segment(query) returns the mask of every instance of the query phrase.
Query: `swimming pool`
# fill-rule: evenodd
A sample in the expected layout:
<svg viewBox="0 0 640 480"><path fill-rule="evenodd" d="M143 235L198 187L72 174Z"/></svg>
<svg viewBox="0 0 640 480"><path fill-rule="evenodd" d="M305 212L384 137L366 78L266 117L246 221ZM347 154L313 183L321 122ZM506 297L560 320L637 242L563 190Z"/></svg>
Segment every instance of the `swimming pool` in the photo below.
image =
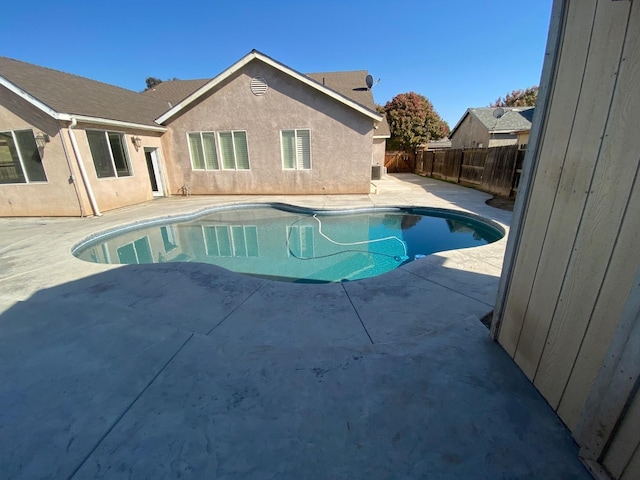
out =
<svg viewBox="0 0 640 480"><path fill-rule="evenodd" d="M73 249L74 256L89 262L113 264L136 264L174 262L200 262L214 264L239 273L281 281L300 282L330 282L351 281L376 276L434 252L480 246L497 241L505 235L500 225L470 214L439 209L422 208L383 208L343 211L314 211L278 204L265 205L249 205L211 209L191 215L152 220L98 235L83 242Z"/></svg>

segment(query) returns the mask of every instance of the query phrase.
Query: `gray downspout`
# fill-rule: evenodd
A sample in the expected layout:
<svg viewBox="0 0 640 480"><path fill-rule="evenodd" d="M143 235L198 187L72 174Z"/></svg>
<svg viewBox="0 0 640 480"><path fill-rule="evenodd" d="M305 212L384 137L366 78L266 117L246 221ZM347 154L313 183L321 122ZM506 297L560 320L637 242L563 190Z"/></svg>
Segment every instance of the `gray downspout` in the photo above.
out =
<svg viewBox="0 0 640 480"><path fill-rule="evenodd" d="M78 166L93 212L95 216L100 216L102 215L99 209L90 183L89 182L86 170L84 166L75 135L73 129L77 124L77 120L75 117L71 117L71 122L68 128L69 137L71 141L73 150L77 161Z"/></svg>

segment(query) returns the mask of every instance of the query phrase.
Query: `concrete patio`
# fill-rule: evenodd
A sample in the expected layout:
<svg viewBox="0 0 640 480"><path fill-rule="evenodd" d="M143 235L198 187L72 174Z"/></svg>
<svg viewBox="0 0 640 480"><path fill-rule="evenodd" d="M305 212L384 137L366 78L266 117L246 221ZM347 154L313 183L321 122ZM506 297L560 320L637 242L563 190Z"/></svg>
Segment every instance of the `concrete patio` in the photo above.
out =
<svg viewBox="0 0 640 480"><path fill-rule="evenodd" d="M508 229L512 213L485 205L488 194L410 174L395 174L374 182L376 194L351 196L171 197L107 213L101 218L0 218L0 478L15 479L306 479L556 479L590 479L567 429L499 345L491 341L481 318L493 309L507 237L488 246L435 254L375 278L336 284L291 284L258 279L229 272L215 266L191 263L118 266L86 263L71 256L71 247L94 233L149 218L196 211L209 206L251 202L277 202L322 209L385 206L428 206L468 211L490 218Z"/></svg>

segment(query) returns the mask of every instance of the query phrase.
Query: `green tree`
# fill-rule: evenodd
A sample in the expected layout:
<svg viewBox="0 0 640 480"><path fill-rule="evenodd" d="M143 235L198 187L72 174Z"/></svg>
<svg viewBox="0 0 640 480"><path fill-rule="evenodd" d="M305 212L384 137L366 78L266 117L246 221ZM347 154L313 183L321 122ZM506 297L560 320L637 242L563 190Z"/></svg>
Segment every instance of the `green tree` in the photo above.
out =
<svg viewBox="0 0 640 480"><path fill-rule="evenodd" d="M150 89L163 82L164 81L160 79L155 77L147 77L145 81L146 82L146 86L145 91Z"/></svg>
<svg viewBox="0 0 640 480"><path fill-rule="evenodd" d="M434 109L432 103L425 97L414 92L399 94L385 104L384 109L391 133L391 137L388 143L388 150L399 149L404 151L413 152L421 145L425 144L432 140L436 140L446 137L449 132L449 126Z"/></svg>
<svg viewBox="0 0 640 480"><path fill-rule="evenodd" d="M523 90L514 90L506 95L504 98L500 97L489 106L491 107L512 107L535 106L537 99L539 87L537 85Z"/></svg>

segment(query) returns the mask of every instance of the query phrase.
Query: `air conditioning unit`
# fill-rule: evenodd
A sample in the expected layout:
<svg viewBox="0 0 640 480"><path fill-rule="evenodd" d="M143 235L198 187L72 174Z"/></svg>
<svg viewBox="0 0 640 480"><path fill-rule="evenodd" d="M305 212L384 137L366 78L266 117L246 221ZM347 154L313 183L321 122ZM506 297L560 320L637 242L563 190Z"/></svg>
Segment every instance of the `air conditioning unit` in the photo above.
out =
<svg viewBox="0 0 640 480"><path fill-rule="evenodd" d="M383 167L379 165L373 165L372 168L371 180L380 180L382 176L382 171Z"/></svg>

